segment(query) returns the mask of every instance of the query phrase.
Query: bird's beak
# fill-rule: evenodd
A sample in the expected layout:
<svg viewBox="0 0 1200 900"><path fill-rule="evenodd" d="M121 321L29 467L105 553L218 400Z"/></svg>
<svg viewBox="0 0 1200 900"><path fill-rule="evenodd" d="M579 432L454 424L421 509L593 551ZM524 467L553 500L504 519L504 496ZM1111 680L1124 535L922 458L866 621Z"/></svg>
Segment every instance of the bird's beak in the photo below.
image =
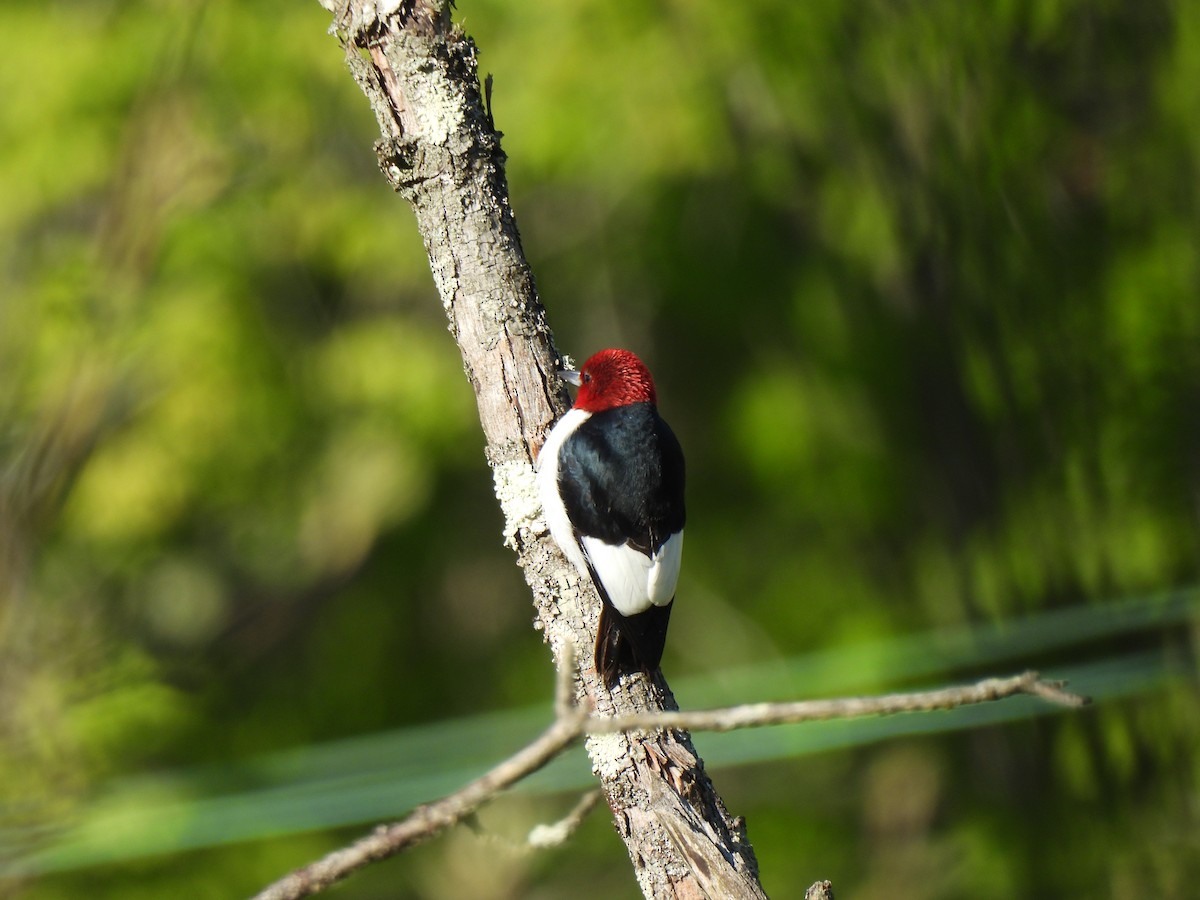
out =
<svg viewBox="0 0 1200 900"><path fill-rule="evenodd" d="M569 370L559 370L557 374L566 382L577 387L581 385L581 377L579 371Z"/></svg>

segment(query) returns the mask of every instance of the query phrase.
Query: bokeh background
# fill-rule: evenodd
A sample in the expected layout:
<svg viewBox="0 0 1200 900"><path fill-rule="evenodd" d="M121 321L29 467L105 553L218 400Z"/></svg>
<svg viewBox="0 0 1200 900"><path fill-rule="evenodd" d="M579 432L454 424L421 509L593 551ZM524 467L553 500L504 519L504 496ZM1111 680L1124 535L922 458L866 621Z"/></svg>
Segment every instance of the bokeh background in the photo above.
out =
<svg viewBox="0 0 1200 900"><path fill-rule="evenodd" d="M730 807L746 817L771 895L792 898L823 876L846 898L1192 897L1200 880L1200 711L1196 659L1200 537L1200 5L1176 0L669 3L460 1L456 16L479 43L507 153L514 208L560 348L580 359L601 346L628 345L649 360L690 464L688 548L664 666L684 705L932 686L1035 666L1097 696L1088 712L1065 714L1018 702L990 712L696 738ZM1 891L26 899L237 897L483 770L550 719L551 669L520 574L505 548L472 401L408 210L375 169L375 124L316 2L64 2L0 4L0 855ZM588 782L586 759L574 754L464 828L347 882L342 898L635 897L625 853L602 810L562 849L529 854L515 847L532 824L562 816Z"/></svg>

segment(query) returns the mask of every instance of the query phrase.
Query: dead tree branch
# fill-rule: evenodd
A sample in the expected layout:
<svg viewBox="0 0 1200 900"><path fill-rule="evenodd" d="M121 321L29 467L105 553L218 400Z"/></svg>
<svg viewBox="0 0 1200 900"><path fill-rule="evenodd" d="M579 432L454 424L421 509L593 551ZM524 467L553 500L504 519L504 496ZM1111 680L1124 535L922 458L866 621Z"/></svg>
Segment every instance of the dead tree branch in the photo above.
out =
<svg viewBox="0 0 1200 900"><path fill-rule="evenodd" d="M557 668L570 679L571 693L603 716L654 713L676 708L666 681L633 676L610 694L588 665L577 672L563 663L567 649L593 647L599 599L555 548L541 513L532 463L549 427L567 407L567 395L555 372L561 363L523 251L509 200L500 142L480 90L474 43L451 23L449 0L320 0L334 15L332 30L344 44L347 64L375 113L381 133L376 149L383 174L414 210L436 285L475 394L496 490L505 518L505 542L515 551L533 595L538 625L552 649ZM622 732L588 738L587 749L644 895L665 900L689 895L763 899L755 858L741 823L726 811L685 731L666 731L632 736ZM672 786L687 783L686 794Z"/></svg>
<svg viewBox="0 0 1200 900"><path fill-rule="evenodd" d="M459 822L501 791L541 768L578 739L588 716L586 708L581 707L559 718L536 740L462 789L438 801L419 808L406 819L391 825L383 826L356 842L292 873L256 895L255 900L290 900L319 892L368 864L394 855L441 832Z"/></svg>
<svg viewBox="0 0 1200 900"><path fill-rule="evenodd" d="M458 792L418 809L403 821L378 828L372 834L293 873L259 893L253 900L294 900L316 893L373 861L393 856L461 821L500 792L539 769L586 734L611 734L626 730L652 732L680 728L696 730L728 731L740 728L921 711L947 710L1001 699L1023 693L1038 696L1050 702L1073 708L1085 705L1088 698L1066 691L1061 682L1040 681L1037 673L1030 671L1014 677L986 679L975 684L930 691L892 694L883 696L744 705L691 712L665 712L606 717L589 714L585 705L558 709L556 721L536 740ZM832 895L827 882L812 887L821 887Z"/></svg>

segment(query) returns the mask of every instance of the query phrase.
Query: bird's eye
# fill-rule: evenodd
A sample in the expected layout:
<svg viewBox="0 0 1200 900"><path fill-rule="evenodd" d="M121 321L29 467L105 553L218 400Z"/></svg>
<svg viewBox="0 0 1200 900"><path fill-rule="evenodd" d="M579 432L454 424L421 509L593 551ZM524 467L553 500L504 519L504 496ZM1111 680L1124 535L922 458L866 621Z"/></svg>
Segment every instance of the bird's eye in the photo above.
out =
<svg viewBox="0 0 1200 900"><path fill-rule="evenodd" d="M592 382L592 375L588 372L582 372L581 379L584 384Z"/></svg>

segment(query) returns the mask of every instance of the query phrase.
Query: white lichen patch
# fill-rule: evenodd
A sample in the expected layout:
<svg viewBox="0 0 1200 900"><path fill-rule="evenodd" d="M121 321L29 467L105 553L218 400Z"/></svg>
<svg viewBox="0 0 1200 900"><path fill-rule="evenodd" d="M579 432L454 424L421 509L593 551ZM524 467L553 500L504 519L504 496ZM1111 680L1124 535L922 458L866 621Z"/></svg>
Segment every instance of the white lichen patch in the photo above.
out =
<svg viewBox="0 0 1200 900"><path fill-rule="evenodd" d="M560 619L556 619L547 632L547 639L551 644L555 656L560 667L565 664L571 666L572 670L577 670L581 662L585 658L583 650L576 641L574 632Z"/></svg>
<svg viewBox="0 0 1200 900"><path fill-rule="evenodd" d="M505 522L503 535L504 545L515 551L520 550L517 539L522 528L533 534L541 534L547 530L538 493L534 468L528 462L519 459L498 464L493 467L494 488L502 510Z"/></svg>
<svg viewBox="0 0 1200 900"><path fill-rule="evenodd" d="M627 740L623 734L590 735L586 741L587 750L593 765L593 771L602 778L615 779L630 762L628 753L629 747Z"/></svg>
<svg viewBox="0 0 1200 900"><path fill-rule="evenodd" d="M400 31L386 51L388 61L394 71L406 101L407 122L413 138L437 146L446 145L452 137L465 129L466 115L459 82L442 73L442 77L431 77L429 69L430 51L423 45L428 39ZM395 0L386 0L380 6L388 6Z"/></svg>

